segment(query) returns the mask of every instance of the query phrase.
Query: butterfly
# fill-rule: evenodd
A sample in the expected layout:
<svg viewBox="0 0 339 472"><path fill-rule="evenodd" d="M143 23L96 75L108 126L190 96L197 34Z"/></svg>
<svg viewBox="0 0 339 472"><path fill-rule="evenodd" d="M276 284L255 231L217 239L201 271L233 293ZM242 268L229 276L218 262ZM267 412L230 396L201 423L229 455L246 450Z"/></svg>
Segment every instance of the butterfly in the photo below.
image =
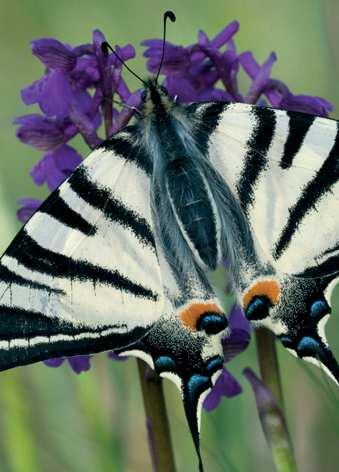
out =
<svg viewBox="0 0 339 472"><path fill-rule="evenodd" d="M180 389L187 418L202 470L199 446L199 419L202 402L216 381L223 365L222 338L228 335L228 319L206 275L227 261L235 295L247 318L256 326L265 326L273 331L285 347L298 356L322 365L338 383L339 377L338 365L326 342L324 327L331 310L329 296L338 279L339 257L339 228L336 210L339 194L339 133L337 121L304 114L236 103L205 103L179 104L158 81L158 76L144 82L142 113L135 121L101 144L43 204L17 235L0 260L0 371L54 357L78 355L110 350L142 358L160 375L174 381Z"/></svg>

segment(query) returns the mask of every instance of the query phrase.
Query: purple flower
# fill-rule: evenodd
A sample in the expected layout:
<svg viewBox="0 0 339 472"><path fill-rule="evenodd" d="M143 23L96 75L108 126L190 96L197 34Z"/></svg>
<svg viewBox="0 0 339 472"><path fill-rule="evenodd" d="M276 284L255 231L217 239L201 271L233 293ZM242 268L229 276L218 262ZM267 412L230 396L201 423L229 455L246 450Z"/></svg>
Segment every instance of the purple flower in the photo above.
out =
<svg viewBox="0 0 339 472"><path fill-rule="evenodd" d="M272 52L269 57L261 67L254 58L252 52L246 52L239 55L239 60L245 71L253 81L247 94L245 100L248 103L256 103L263 93L268 99L273 107L293 111L298 111L323 116L327 116L333 109L333 105L323 98L304 95L296 95L292 94L287 86L281 81L270 78L271 71L273 64L277 59L276 54Z"/></svg>
<svg viewBox="0 0 339 472"><path fill-rule="evenodd" d="M111 351L107 354L110 359L116 361L124 361L128 360L128 357L126 356L121 355L116 353L117 352Z"/></svg>
<svg viewBox="0 0 339 472"><path fill-rule="evenodd" d="M253 80L245 98L245 103L256 103L260 97L267 87L270 78L272 67L277 58L276 54L273 52L269 55L268 59L260 67L254 60L252 54L248 52L249 53L244 53L239 57L239 61L250 76Z"/></svg>
<svg viewBox="0 0 339 472"><path fill-rule="evenodd" d="M223 396L229 398L230 398L239 394L242 392L242 387L230 372L224 368L223 368L221 373L211 391L204 400L203 407L206 411L212 411L218 406L221 401Z"/></svg>
<svg viewBox="0 0 339 472"><path fill-rule="evenodd" d="M54 116L61 119L65 118L68 114L72 101L72 88L67 76L64 71L56 69L49 72L41 79L32 83L32 84L22 90L22 99L26 105L30 105L36 103L40 106L41 111L48 116Z"/></svg>
<svg viewBox="0 0 339 472"><path fill-rule="evenodd" d="M59 120L42 115L36 114L33 114L15 118L14 123L20 126L17 131L17 136L23 143L28 144L42 151L47 151L55 148L65 143L76 134L77 130L75 126L68 120Z"/></svg>
<svg viewBox="0 0 339 472"><path fill-rule="evenodd" d="M229 362L236 356L245 350L249 344L251 337L251 326L249 322L244 315L241 309L238 305L234 305L229 316L228 323L229 321L229 328L231 332L229 336L224 338L222 342L223 343L223 347L225 362Z"/></svg>
<svg viewBox="0 0 339 472"><path fill-rule="evenodd" d="M68 357L67 360L69 363L72 369L75 373L79 374L82 372L88 371L90 368L90 356L85 355L83 356L78 356ZM44 361L45 365L55 368L58 367L64 363L66 359L64 358L55 358Z"/></svg>
<svg viewBox="0 0 339 472"><path fill-rule="evenodd" d="M62 358L52 358L44 361L44 364L50 367L56 368L60 366L67 360L70 366L75 373L79 374L89 370L91 366L90 361L92 356L88 355L79 355L75 356L66 358L60 357ZM128 358L124 356L120 356L113 351L109 351L107 355L111 360L118 361L126 361Z"/></svg>
<svg viewBox="0 0 339 472"><path fill-rule="evenodd" d="M65 72L71 71L75 67L76 61L77 56L71 47L63 44L57 40L52 38L45 38L32 41L32 53L41 60L41 61L47 68L61 70Z"/></svg>
<svg viewBox="0 0 339 472"><path fill-rule="evenodd" d="M33 168L31 171L31 175L35 184L40 185L46 183L51 191L55 189L69 176L82 161L81 155L73 148L67 145L62 145L56 149L47 153Z"/></svg>
<svg viewBox="0 0 339 472"><path fill-rule="evenodd" d="M241 309L235 304L229 316L229 323L230 335L223 339L224 358L226 363L230 361L236 356L245 350L250 342L251 332L250 324L243 314ZM206 397L203 404L203 408L208 411L214 410L219 404L223 397L230 398L237 395L242 392L242 387L229 371L224 367L210 393Z"/></svg>
<svg viewBox="0 0 339 472"><path fill-rule="evenodd" d="M41 205L42 201L38 199L28 198L23 198L18 201L18 203L23 206L17 211L17 219L23 223L26 223L31 217L39 207Z"/></svg>

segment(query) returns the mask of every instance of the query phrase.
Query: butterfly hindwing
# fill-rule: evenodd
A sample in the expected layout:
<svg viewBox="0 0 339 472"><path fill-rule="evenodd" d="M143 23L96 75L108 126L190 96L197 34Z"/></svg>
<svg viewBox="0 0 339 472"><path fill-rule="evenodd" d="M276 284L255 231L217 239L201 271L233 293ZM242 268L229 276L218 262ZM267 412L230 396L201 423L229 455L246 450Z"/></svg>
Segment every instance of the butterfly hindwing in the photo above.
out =
<svg viewBox="0 0 339 472"><path fill-rule="evenodd" d="M339 371L337 363L327 345L324 329L330 310L330 293L338 278L339 260L338 256L339 228L336 209L339 201L339 134L337 121L295 112L288 112L241 104L228 104L219 115L218 123L209 139L209 158L226 184L237 198L250 230L256 257L255 261L246 257L246 251L242 250L243 259L238 270L240 277L238 288L239 301L251 319L272 329L281 339L285 346L300 357L322 363L339 382Z"/></svg>
<svg viewBox="0 0 339 472"><path fill-rule="evenodd" d="M133 140L134 134L128 129L104 144L90 155L68 179L46 201L19 233L1 259L0 272L0 370L52 357L100 351L130 344L143 335L164 312L164 295L155 244L150 204L149 177L149 166L146 156L141 156Z"/></svg>
<svg viewBox="0 0 339 472"><path fill-rule="evenodd" d="M224 363L221 339L226 335L227 320L222 308L206 278L193 268L192 272L188 271L182 272L178 279L174 270L172 277L178 281L174 292L174 284L167 294L172 306L172 312L162 318L149 330L145 336L127 348L123 348L118 351L123 355L132 355L141 358L162 377L167 378L174 382L180 390L186 415L199 460L199 470L203 470L200 452L200 442L199 438L201 409L203 401L213 386L221 372ZM171 266L163 259L161 265L162 270L172 271Z"/></svg>

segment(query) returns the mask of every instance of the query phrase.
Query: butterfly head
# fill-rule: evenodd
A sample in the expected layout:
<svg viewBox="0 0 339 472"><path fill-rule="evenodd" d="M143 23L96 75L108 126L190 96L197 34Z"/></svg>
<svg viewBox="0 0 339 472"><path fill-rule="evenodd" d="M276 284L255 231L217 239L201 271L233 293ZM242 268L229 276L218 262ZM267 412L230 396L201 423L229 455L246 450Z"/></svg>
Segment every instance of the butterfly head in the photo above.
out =
<svg viewBox="0 0 339 472"><path fill-rule="evenodd" d="M246 301L245 314L250 321L266 327L273 331L280 340L285 348L298 357L323 367L332 378L339 383L339 367L337 362L328 346L325 335L325 325L332 310L321 289L320 282L313 279L303 279L295 277L287 277L279 283L273 281L257 281L243 297Z"/></svg>
<svg viewBox="0 0 339 472"><path fill-rule="evenodd" d="M154 112L160 116L165 116L168 112L172 111L175 104L174 100L170 97L166 88L162 85L158 84L155 78L151 78L145 81L145 86L141 96L143 112L144 116L147 116Z"/></svg>

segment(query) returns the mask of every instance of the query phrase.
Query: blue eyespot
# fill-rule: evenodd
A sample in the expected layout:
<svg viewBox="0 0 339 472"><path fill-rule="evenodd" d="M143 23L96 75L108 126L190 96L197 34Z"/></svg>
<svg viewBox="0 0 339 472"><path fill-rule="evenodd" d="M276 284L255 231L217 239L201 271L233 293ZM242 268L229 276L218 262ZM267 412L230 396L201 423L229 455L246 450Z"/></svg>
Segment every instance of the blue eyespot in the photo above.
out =
<svg viewBox="0 0 339 472"><path fill-rule="evenodd" d="M294 344L292 338L287 335L281 335L280 334L279 339L285 348L293 348L294 346Z"/></svg>
<svg viewBox="0 0 339 472"><path fill-rule="evenodd" d="M208 362L207 366L207 370L209 374L213 374L213 373L218 371L218 370L222 369L224 361L222 357L218 356L213 358Z"/></svg>
<svg viewBox="0 0 339 472"><path fill-rule="evenodd" d="M171 371L175 370L176 365L174 361L171 357L167 356L161 356L156 359L155 364L156 370L161 372L166 371Z"/></svg>
<svg viewBox="0 0 339 472"><path fill-rule="evenodd" d="M245 314L248 320L260 320L266 318L269 314L269 306L270 306L269 302L266 297L261 297L257 296L252 299L245 312Z"/></svg>
<svg viewBox="0 0 339 472"><path fill-rule="evenodd" d="M304 336L299 343L296 350L298 354L300 357L309 356L314 356L319 350L319 343L314 339L313 338L308 336Z"/></svg>
<svg viewBox="0 0 339 472"><path fill-rule="evenodd" d="M198 330L203 330L209 335L213 335L225 330L228 326L228 322L225 316L217 313L206 313L198 320L197 327Z"/></svg>
<svg viewBox="0 0 339 472"><path fill-rule="evenodd" d="M318 320L322 318L324 316L329 313L330 309L326 301L324 300L317 300L311 305L310 314L311 312L311 317Z"/></svg>
<svg viewBox="0 0 339 472"><path fill-rule="evenodd" d="M205 376L203 376L199 374L195 374L193 375L192 375L188 382L187 387L191 394L194 393L199 390L201 391L205 390L210 387L211 382L209 378Z"/></svg>

